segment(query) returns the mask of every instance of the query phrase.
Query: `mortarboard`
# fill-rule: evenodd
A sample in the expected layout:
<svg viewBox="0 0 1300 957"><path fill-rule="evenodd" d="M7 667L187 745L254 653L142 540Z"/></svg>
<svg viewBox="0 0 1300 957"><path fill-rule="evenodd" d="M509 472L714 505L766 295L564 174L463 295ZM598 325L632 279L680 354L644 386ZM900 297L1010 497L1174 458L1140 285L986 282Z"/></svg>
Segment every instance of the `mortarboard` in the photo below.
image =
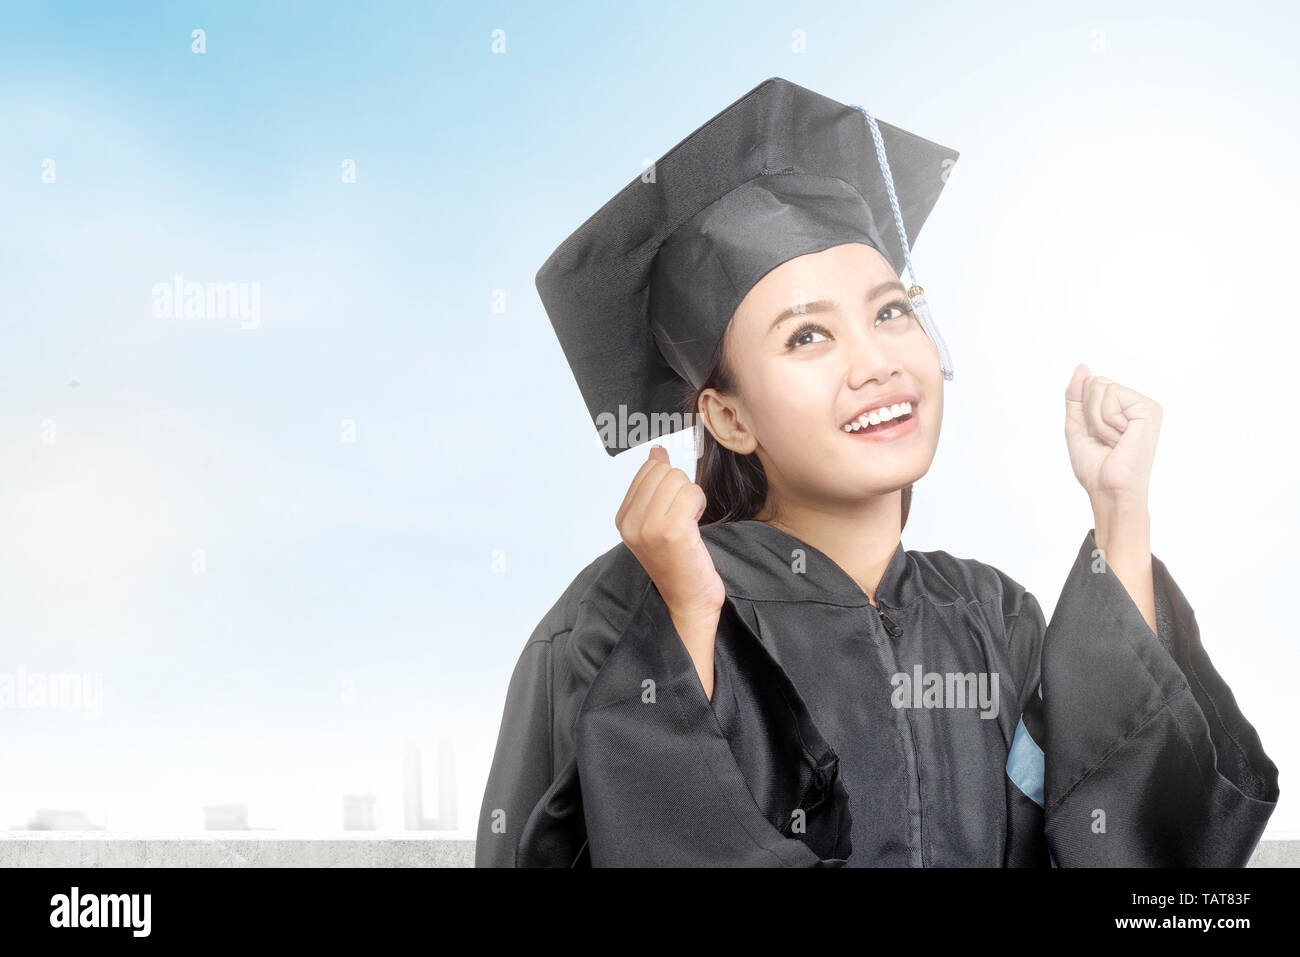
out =
<svg viewBox="0 0 1300 957"><path fill-rule="evenodd" d="M865 242L880 251L900 275L905 265L911 274L910 247L936 202L959 152L873 118L865 109L841 103L780 78L771 77L691 133L595 213L559 245L536 273L537 289L607 452L612 456L642 442L682 428L682 404L689 392L701 385L730 318L747 292L769 271L792 258L849 242ZM945 379L953 378L947 351L912 274L912 296L919 321L936 346ZM631 418L657 424L628 442L624 428L610 428Z"/></svg>

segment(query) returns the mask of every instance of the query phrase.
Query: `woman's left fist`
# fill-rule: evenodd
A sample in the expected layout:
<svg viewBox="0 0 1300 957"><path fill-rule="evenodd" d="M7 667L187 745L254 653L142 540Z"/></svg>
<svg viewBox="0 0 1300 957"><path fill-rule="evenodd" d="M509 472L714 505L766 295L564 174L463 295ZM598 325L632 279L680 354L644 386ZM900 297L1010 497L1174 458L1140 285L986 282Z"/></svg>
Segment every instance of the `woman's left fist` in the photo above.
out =
<svg viewBox="0 0 1300 957"><path fill-rule="evenodd" d="M1081 364L1076 367L1066 392L1065 434L1071 464L1075 475L1094 503L1119 501L1145 503L1163 411L1161 406L1150 398L1101 376L1092 375L1087 365Z"/></svg>

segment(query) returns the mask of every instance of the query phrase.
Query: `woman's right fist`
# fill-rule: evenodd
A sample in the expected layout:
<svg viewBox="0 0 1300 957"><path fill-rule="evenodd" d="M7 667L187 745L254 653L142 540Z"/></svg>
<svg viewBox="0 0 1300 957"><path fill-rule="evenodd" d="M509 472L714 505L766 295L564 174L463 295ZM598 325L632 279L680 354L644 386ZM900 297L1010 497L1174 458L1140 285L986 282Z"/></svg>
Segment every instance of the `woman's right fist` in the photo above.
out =
<svg viewBox="0 0 1300 957"><path fill-rule="evenodd" d="M623 540L638 559L656 586L680 631L684 622L693 625L711 620L715 625L725 600L725 587L703 542L698 522L706 504L705 493L680 469L671 467L666 449L656 444L650 451L649 457L633 479L615 520Z"/></svg>

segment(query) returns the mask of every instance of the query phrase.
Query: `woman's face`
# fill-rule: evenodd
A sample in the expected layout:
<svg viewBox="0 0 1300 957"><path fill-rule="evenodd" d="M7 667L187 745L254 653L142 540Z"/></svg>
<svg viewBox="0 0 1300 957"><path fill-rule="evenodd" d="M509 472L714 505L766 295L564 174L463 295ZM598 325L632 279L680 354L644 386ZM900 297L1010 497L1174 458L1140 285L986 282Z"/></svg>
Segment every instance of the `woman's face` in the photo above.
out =
<svg viewBox="0 0 1300 957"><path fill-rule="evenodd" d="M906 487L928 471L937 447L943 411L943 379L937 352L913 313L903 285L881 252L863 243L849 243L787 261L764 276L746 295L729 324L725 348L738 385L733 396L706 390L699 408L714 435L724 446L743 454L757 452L777 501L788 498L829 508ZM844 430L864 412L905 399L911 403L911 417L875 438L876 429Z"/></svg>

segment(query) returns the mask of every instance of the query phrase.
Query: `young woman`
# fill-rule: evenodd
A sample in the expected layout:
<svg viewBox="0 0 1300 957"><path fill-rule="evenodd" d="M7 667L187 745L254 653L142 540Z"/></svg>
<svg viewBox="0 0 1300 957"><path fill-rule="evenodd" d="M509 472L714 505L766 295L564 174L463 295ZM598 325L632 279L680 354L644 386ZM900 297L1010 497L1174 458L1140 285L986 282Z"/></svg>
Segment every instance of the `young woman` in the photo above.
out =
<svg viewBox="0 0 1300 957"><path fill-rule="evenodd" d="M869 182L838 162L855 147L861 116L811 92L774 79L734 104L656 164L667 185L650 195L631 186L556 252L538 282L598 426L609 396L629 396L636 409L655 408L665 367L689 385L687 410L699 416L703 446L695 483L653 448L615 517L623 542L586 567L538 626L515 667L478 829L479 865L915 866L1245 865L1278 798L1277 771L1203 649L1192 610L1162 562L1150 553L1147 495L1162 409L1148 397L1077 366L1065 391L1067 453L1094 514L1049 626L1034 596L998 568L938 551L905 551L901 542L913 484L928 471L939 442L948 365L941 339L897 277L908 252L877 225L902 206L923 219L939 189L925 178L937 155L890 127L890 155L908 159L898 197L888 170ZM630 294L621 354L600 349L619 315L609 294L649 285L649 302ZM594 250L613 246L653 257L635 268L621 261L593 275ZM568 316L589 300L606 338L573 334ZM630 330L645 320L652 328L653 357ZM722 154L737 168L710 182Z"/></svg>

